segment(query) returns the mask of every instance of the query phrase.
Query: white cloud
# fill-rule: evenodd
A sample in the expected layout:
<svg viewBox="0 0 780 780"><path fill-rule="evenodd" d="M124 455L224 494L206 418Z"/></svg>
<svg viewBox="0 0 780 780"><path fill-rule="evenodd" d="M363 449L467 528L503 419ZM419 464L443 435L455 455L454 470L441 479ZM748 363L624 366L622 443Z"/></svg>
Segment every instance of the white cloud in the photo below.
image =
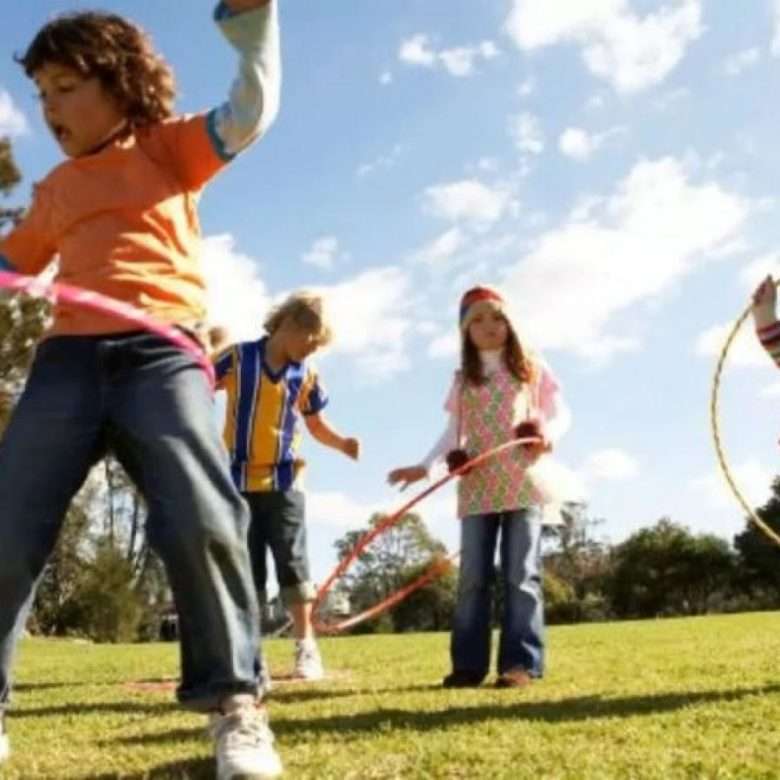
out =
<svg viewBox="0 0 780 780"><path fill-rule="evenodd" d="M370 162L360 165L355 174L361 178L381 170L388 170L395 167L403 152L403 147L397 143L389 153L380 155Z"/></svg>
<svg viewBox="0 0 780 780"><path fill-rule="evenodd" d="M731 472L738 489L750 506L755 508L765 504L771 494L771 484L776 475L773 470L755 459L749 459L732 467ZM704 494L712 508L726 508L733 507L736 514L742 511L720 470L692 480L691 487L696 491ZM742 517L739 513L740 522Z"/></svg>
<svg viewBox="0 0 780 780"><path fill-rule="evenodd" d="M523 112L509 119L509 132L518 150L522 152L538 155L544 150L544 136L539 119L529 112Z"/></svg>
<svg viewBox="0 0 780 780"><path fill-rule="evenodd" d="M741 327L729 348L728 354L727 365L738 367L763 367L772 365L771 359L760 345L753 331L752 322L748 322ZM705 331L697 338L696 351L699 355L711 358L719 357L734 326L734 322L725 324L713 326Z"/></svg>
<svg viewBox="0 0 780 780"><path fill-rule="evenodd" d="M773 38L771 44L771 51L773 56L780 56L780 0L771 0L771 8L773 24Z"/></svg>
<svg viewBox="0 0 780 780"><path fill-rule="evenodd" d="M763 388L760 393L761 398L770 400L774 401L778 398L780 398L780 382L775 382Z"/></svg>
<svg viewBox="0 0 780 780"><path fill-rule="evenodd" d="M315 240L312 246L301 258L303 263L325 270L329 270L333 269L335 260L340 248L338 239L333 236L325 236Z"/></svg>
<svg viewBox="0 0 780 780"><path fill-rule="evenodd" d="M736 77L749 68L754 66L759 62L761 55L760 48L754 47L733 54L726 58L723 66L723 70L726 75L732 77Z"/></svg>
<svg viewBox="0 0 780 780"><path fill-rule="evenodd" d="M535 78L531 77L527 77L519 84L517 91L519 97L524 98L531 96L536 90L537 86Z"/></svg>
<svg viewBox="0 0 780 780"><path fill-rule="evenodd" d="M679 0L643 16L636 15L627 0L514 0L504 28L521 51L530 51L562 43L574 43L580 46L585 65L592 74L610 83L618 92L627 93L638 91L659 83L679 64L691 42L701 36L701 0Z"/></svg>
<svg viewBox="0 0 780 780"><path fill-rule="evenodd" d="M408 367L409 361L405 351L406 337L411 328L411 284L410 279L404 271L394 266L372 269L333 285L315 288L323 295L334 330L334 341L328 351L333 354L349 355L355 359L365 381L379 381Z"/></svg>
<svg viewBox="0 0 780 780"><path fill-rule="evenodd" d="M466 244L466 237L463 231L458 227L453 227L432 241L413 253L411 257L412 261L435 268L445 264Z"/></svg>
<svg viewBox="0 0 780 780"><path fill-rule="evenodd" d="M587 132L580 128L567 128L561 135L559 139L559 148L563 154L576 160L580 161L584 161L590 158L595 151L596 147L593 137Z"/></svg>
<svg viewBox="0 0 780 780"><path fill-rule="evenodd" d="M780 278L780 252L771 252L756 258L743 268L740 274L740 280L746 290L753 291L767 275L771 275L776 279ZM746 306L748 301L746 298Z"/></svg>
<svg viewBox="0 0 780 780"><path fill-rule="evenodd" d="M27 132L28 128L27 120L22 112L15 104L9 93L0 88L0 136L8 136L12 137L21 135Z"/></svg>
<svg viewBox="0 0 780 780"><path fill-rule="evenodd" d="M445 184L432 186L426 189L423 196L425 209L434 216L451 221L465 220L477 223L490 224L500 219L511 205L511 194L504 189L492 188L475 179L466 179Z"/></svg>
<svg viewBox="0 0 780 780"><path fill-rule="evenodd" d="M430 68L441 66L451 75L457 77L467 77L474 74L478 60L489 61L501 54L493 41L483 41L479 44L438 50L433 49L429 36L422 34L417 34L401 42L399 50L399 58L401 62L414 66Z"/></svg>
<svg viewBox="0 0 780 780"><path fill-rule="evenodd" d="M543 233L529 252L507 271L504 286L522 316L519 322L529 338L541 348L567 349L584 356L599 355L603 358L616 350L634 347L632 334L607 332L610 321L616 314L627 311L665 291L708 260L712 253L734 238L748 216L749 202L714 183L691 183L682 162L672 158L638 162L610 198L595 200L584 219L570 219L559 228Z"/></svg>
<svg viewBox="0 0 780 780"><path fill-rule="evenodd" d="M307 523L347 530L355 530L366 527L372 514L387 510L378 503L357 501L348 494L337 491L307 491L306 503L307 515Z"/></svg>
<svg viewBox="0 0 780 780"><path fill-rule="evenodd" d="M639 473L639 465L635 458L623 450L615 448L609 448L592 453L586 460L581 469L587 479L609 481L624 481L636 477Z"/></svg>
<svg viewBox="0 0 780 780"><path fill-rule="evenodd" d="M436 358L449 358L458 355L460 348L460 340L454 325L452 331L438 336L431 341L428 347L427 353L429 357Z"/></svg>
<svg viewBox="0 0 780 780"><path fill-rule="evenodd" d="M399 51L399 59L406 64L415 65L426 67L433 67L436 62L437 56L435 52L430 48L430 41L427 35L423 34L418 34L410 38L402 41Z"/></svg>
<svg viewBox="0 0 780 780"><path fill-rule="evenodd" d="M205 238L202 247L202 264L204 276L206 281L210 323L225 326L234 340L249 340L258 338L262 331L262 321L271 304L271 296L260 274L259 264L248 256L236 251L234 238L228 233Z"/></svg>
<svg viewBox="0 0 780 780"><path fill-rule="evenodd" d="M559 149L566 156L583 163L588 160L612 137L626 132L625 127L615 127L598 134L591 134L581 128L571 127L563 131L559 139Z"/></svg>
<svg viewBox="0 0 780 780"><path fill-rule="evenodd" d="M385 71L380 74L379 81L381 85L386 86L393 82L393 75L391 71Z"/></svg>

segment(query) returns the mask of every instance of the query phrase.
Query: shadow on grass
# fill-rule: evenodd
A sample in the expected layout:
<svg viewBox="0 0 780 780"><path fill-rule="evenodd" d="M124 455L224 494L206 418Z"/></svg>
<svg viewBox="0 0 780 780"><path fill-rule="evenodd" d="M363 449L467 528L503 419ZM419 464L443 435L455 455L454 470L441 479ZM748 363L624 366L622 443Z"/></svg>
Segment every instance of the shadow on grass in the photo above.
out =
<svg viewBox="0 0 780 780"><path fill-rule="evenodd" d="M300 737L306 734L319 733L374 732L380 725L384 728L409 729L422 732L483 721L487 719L532 720L560 723L609 718L624 718L665 713L687 707L735 701L750 696L780 693L780 683L768 686L720 691L666 693L605 699L597 695L577 697L551 702L536 702L512 701L467 707L461 706L434 712L411 711L400 709L383 709L373 712L323 718L286 720L282 717L271 717L272 729L280 736ZM507 690L506 697L518 694Z"/></svg>
<svg viewBox="0 0 780 780"><path fill-rule="evenodd" d="M79 701L68 704L47 706L42 707L16 708L9 711L10 720L59 716L69 716L99 713L132 714L141 713L152 715L165 714L182 709L174 702L162 702L158 703L126 701L106 702L87 702Z"/></svg>
<svg viewBox="0 0 780 780"><path fill-rule="evenodd" d="M123 773L121 776L122 780L214 780L215 767L213 758L207 759L195 759L186 761L170 763L142 772L128 775ZM117 780L120 776L116 774L90 775L86 780Z"/></svg>
<svg viewBox="0 0 780 780"><path fill-rule="evenodd" d="M609 718L623 718L671 712L685 707L735 701L750 696L780 693L780 684L768 686L720 691L706 691L690 693L672 693L604 699L597 695L576 697L552 702L537 702L511 701L466 707L452 707L434 712L414 711L390 708L348 715L339 715L309 719L289 719L271 714L271 728L280 737L300 738L305 735L335 732L342 736L346 733L375 732L379 727L423 732L495 719L541 721L560 723ZM102 747L117 743L144 745L164 744L172 741L203 740L203 729L195 728L121 738L102 742ZM508 691L500 695L514 696L516 692Z"/></svg>

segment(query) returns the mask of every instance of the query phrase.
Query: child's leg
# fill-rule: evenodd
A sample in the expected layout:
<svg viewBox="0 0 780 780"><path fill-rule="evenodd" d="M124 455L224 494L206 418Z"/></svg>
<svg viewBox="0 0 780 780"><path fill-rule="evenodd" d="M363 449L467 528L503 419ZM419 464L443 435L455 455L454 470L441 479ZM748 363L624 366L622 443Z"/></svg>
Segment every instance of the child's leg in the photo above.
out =
<svg viewBox="0 0 780 780"><path fill-rule="evenodd" d="M504 610L498 660L498 673L502 674L513 669L523 669L532 677L541 677L544 670L544 623L541 572L541 511L537 508L530 508L502 514L501 562L504 584Z"/></svg>
<svg viewBox="0 0 780 780"><path fill-rule="evenodd" d="M457 600L451 638L451 654L453 670L486 676L490 665L490 651L492 604L491 594L494 577L495 550L499 523L499 514L467 516L461 520L461 556Z"/></svg>
<svg viewBox="0 0 780 780"><path fill-rule="evenodd" d="M264 524L274 559L282 599L290 611L293 621L293 633L296 641L293 677L309 680L323 679L324 670L315 639L312 623L312 607L316 592L310 579L307 551L305 520L305 496L301 491L291 490L252 494L255 500L253 516Z"/></svg>
<svg viewBox="0 0 780 780"><path fill-rule="evenodd" d="M81 486L91 466L102 453L100 442L100 388L96 365L97 343L86 339L55 338L40 345L25 389L0 443L0 711L10 695L10 669L16 640L24 629L38 579L55 543L70 501Z"/></svg>
<svg viewBox="0 0 780 780"><path fill-rule="evenodd" d="M268 576L267 565L267 550L269 546L268 529L263 514L256 511L252 499L252 493L244 493L243 496L250 510L250 523L248 533L248 545L252 574L259 605L261 609L268 604L267 580Z"/></svg>
<svg viewBox="0 0 780 780"><path fill-rule="evenodd" d="M264 525L266 537L273 556L282 598L291 613L294 625L293 630L296 639L314 638L311 620L312 603L316 595L309 573L305 520L305 497L302 491L290 490L251 494L250 503L253 519Z"/></svg>
<svg viewBox="0 0 780 780"><path fill-rule="evenodd" d="M182 655L182 679L177 695L191 709L215 710L228 695L247 693L257 695L259 616L247 549L248 511L229 474L227 455L214 419L213 400L204 375L187 356L153 336L141 335L124 339L117 347L122 359L110 397L111 445L147 500L149 514L147 524L149 540L164 561L179 614Z"/></svg>

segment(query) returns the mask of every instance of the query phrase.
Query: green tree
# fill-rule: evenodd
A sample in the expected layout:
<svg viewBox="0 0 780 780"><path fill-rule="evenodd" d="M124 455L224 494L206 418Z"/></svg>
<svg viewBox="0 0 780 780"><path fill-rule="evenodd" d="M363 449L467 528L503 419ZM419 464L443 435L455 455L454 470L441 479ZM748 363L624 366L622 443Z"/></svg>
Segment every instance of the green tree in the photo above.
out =
<svg viewBox="0 0 780 780"><path fill-rule="evenodd" d="M734 543L739 559L739 583L742 591L750 594L755 598L763 596L763 602L756 606L772 607L780 605L780 547L749 519L747 519L745 530L734 537ZM765 505L756 510L758 517L776 532L780 534L780 476L772 483L772 494Z"/></svg>
<svg viewBox="0 0 780 780"><path fill-rule="evenodd" d="M624 542L613 549L613 568L608 585L608 594L615 613L621 617L655 617L663 615L702 614L708 611L710 599L729 591L732 586L736 557L726 541L713 535L693 535L685 528L663 518L653 527L639 530Z"/></svg>
<svg viewBox="0 0 780 780"><path fill-rule="evenodd" d="M419 515L410 512L390 529L380 534L361 554L342 579L341 589L348 594L353 612L361 612L386 598L414 580L429 566L446 554L446 546L432 536ZM367 528L349 532L334 543L339 560L343 560L354 548L359 539L382 523L385 516L376 513L370 519ZM360 630L399 630L392 616L381 616L365 625ZM429 599L431 603L438 603L441 585L433 581L417 591L417 599ZM410 630L408 609L401 613L403 617L403 630ZM427 597L422 594L430 588Z"/></svg>

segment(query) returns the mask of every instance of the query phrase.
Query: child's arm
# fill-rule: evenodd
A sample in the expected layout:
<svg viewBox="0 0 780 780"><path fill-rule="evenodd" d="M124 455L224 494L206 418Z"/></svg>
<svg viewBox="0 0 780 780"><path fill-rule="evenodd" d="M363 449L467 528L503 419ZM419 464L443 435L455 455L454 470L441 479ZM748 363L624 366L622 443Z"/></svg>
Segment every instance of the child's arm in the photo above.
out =
<svg viewBox="0 0 780 780"><path fill-rule="evenodd" d="M338 450L354 460L358 460L360 455L360 441L355 438L341 436L328 422L320 412L303 416L309 433L319 442L325 446Z"/></svg>
<svg viewBox="0 0 780 780"><path fill-rule="evenodd" d="M776 303L777 295L775 283L771 275L765 278L753 294L752 311L756 332L761 344L780 368L780 324L776 316Z"/></svg>
<svg viewBox="0 0 780 780"><path fill-rule="evenodd" d="M280 102L281 68L277 0L222 0L217 7L215 17L225 36L240 55L239 73L231 89L229 100L208 115L209 130L216 138L218 149L224 158L229 159L266 131L277 115Z"/></svg>
<svg viewBox="0 0 780 780"><path fill-rule="evenodd" d="M178 179L185 188L195 191L200 189L250 143L265 133L277 115L280 101L281 69L277 0L223 0L217 6L214 16L223 34L239 55L238 74L232 85L228 100L207 112L165 121L154 127L152 132L159 134L169 154Z"/></svg>
<svg viewBox="0 0 780 780"><path fill-rule="evenodd" d="M450 414L448 424L424 459L418 464L396 468L389 472L387 480L390 485L401 483L402 490L415 482L429 477L430 472L434 465L445 458L446 454L458 446L457 435L457 421L455 415Z"/></svg>

